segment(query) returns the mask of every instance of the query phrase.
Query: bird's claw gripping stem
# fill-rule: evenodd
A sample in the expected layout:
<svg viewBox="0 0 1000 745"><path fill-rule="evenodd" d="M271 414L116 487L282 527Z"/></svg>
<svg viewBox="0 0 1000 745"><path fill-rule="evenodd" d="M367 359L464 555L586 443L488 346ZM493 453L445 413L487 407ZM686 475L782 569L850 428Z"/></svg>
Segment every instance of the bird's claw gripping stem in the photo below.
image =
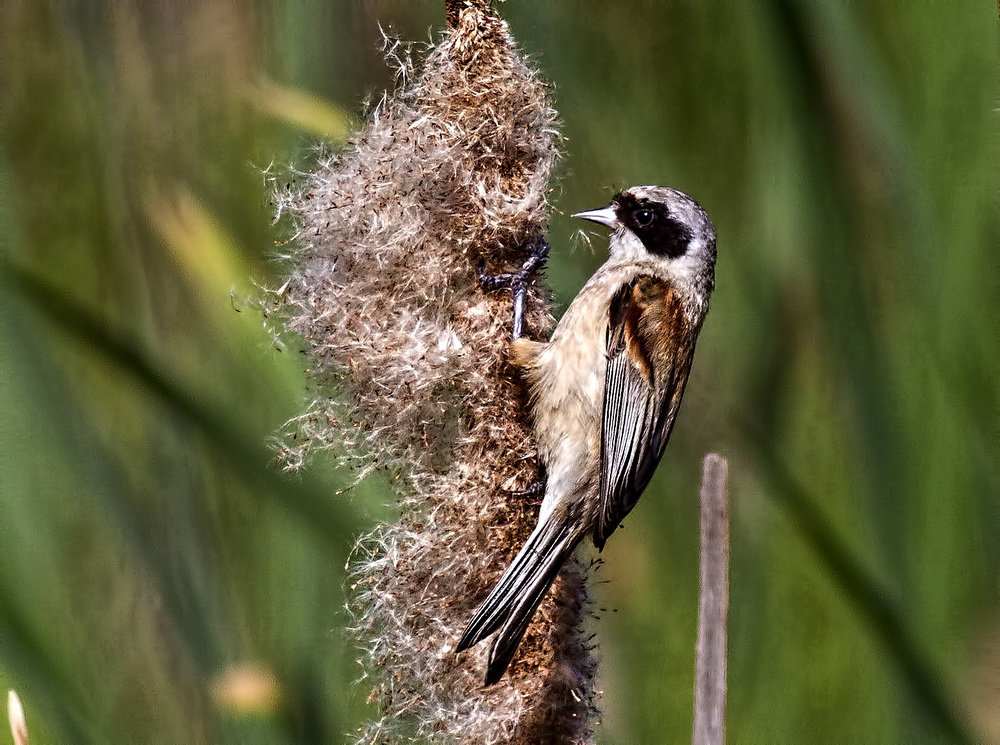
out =
<svg viewBox="0 0 1000 745"><path fill-rule="evenodd" d="M527 288L534 275L545 264L549 251L549 244L543 239L537 239L526 244L527 257L519 271L492 275L487 273L482 261L477 268L478 278L481 287L486 290L493 290L510 288L512 292L513 304L513 338L517 339L522 336Z"/></svg>
<svg viewBox="0 0 1000 745"><path fill-rule="evenodd" d="M525 489L510 492L510 495L519 498L535 498L544 495L546 487L546 479L543 475L528 484Z"/></svg>

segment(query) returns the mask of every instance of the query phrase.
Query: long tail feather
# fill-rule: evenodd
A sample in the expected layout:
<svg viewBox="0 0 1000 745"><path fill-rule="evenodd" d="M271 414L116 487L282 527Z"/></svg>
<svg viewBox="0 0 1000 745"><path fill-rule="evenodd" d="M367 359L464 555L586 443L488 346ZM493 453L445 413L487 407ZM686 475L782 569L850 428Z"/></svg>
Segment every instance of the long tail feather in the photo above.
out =
<svg viewBox="0 0 1000 745"><path fill-rule="evenodd" d="M572 545L559 561L552 564L546 574L538 576L536 581L524 591L518 604L510 613L495 638L491 652L485 680L486 685L491 685L499 681L512 660L537 608L555 579L567 556L572 551Z"/></svg>
<svg viewBox="0 0 1000 745"><path fill-rule="evenodd" d="M499 629L501 630L492 648L486 680L487 685L495 683L507 668L539 604L556 577L560 569L580 539L564 524L556 524L550 520L537 526L493 590L483 602L466 629L455 650L460 652L478 643Z"/></svg>

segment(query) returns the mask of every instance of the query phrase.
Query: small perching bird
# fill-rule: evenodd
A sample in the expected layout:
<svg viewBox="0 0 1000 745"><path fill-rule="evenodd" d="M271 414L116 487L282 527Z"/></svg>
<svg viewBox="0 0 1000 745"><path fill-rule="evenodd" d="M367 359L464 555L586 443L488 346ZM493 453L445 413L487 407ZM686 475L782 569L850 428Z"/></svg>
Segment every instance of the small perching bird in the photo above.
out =
<svg viewBox="0 0 1000 745"><path fill-rule="evenodd" d="M573 215L611 227L609 258L580 291L560 321L548 343L515 338L511 348L512 361L523 371L530 388L534 434L547 478L537 526L468 625L455 651L462 652L497 631L486 676L487 686L498 681L507 668L537 608L567 558L588 533L599 550L636 503L661 459L679 408L714 283L716 236L711 220L696 202L676 189L640 185L616 194L609 206Z"/></svg>

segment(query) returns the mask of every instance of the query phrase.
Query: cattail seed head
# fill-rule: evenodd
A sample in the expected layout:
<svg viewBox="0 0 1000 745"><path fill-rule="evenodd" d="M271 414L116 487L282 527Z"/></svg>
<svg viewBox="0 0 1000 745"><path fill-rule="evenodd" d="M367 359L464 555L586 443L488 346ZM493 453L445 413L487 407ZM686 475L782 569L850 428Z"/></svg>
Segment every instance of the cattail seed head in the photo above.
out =
<svg viewBox="0 0 1000 745"><path fill-rule="evenodd" d="M397 742L407 738L443 742L590 742L594 713L594 661L581 627L589 612L585 568L571 560L540 610L508 674L498 685L483 689L486 644L459 656L452 652L466 622L528 534L537 516L537 501L512 495L538 477L523 386L506 358L512 321L510 293L482 291L477 282L477 265L497 273L520 267L526 243L545 234L548 216L547 189L557 155L555 114L536 75L520 60L506 24L482 1L449 2L449 29L416 76L403 61L400 88L373 111L366 126L340 155L323 158L300 191L284 196L279 207L297 217L293 271L274 302L289 328L307 341L315 376L333 393L315 401L297 421L296 445L282 452L290 466L301 464L311 448L335 448L363 473L380 467L392 471L403 513L397 523L380 527L359 541L350 566L350 610L367 677L373 682L382 715L359 735L359 742ZM552 325L545 291L536 282L527 294L526 335L546 338Z"/></svg>

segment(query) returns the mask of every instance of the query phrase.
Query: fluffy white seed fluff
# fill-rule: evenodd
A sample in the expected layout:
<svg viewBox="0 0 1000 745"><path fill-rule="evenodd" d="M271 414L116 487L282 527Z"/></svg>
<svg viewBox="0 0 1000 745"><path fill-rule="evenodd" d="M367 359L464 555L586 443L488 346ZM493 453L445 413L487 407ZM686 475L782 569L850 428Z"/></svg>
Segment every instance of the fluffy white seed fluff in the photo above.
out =
<svg viewBox="0 0 1000 745"><path fill-rule="evenodd" d="M282 453L290 465L299 465L312 447L333 448L363 472L382 467L394 475L403 516L360 540L350 567L350 607L365 674L378 704L377 718L359 734L358 742L589 742L595 716L592 651L581 627L589 611L585 568L570 561L550 598L543 605L507 676L496 687L482 688L487 643L458 657L451 651L473 611L527 535L537 515L537 500L512 494L537 477L537 464L526 416L525 388L506 358L512 317L510 293L481 291L475 275L479 261L490 271L511 271L525 259L524 243L545 234L548 213L547 190L556 156L557 125L542 84L518 56L506 24L482 1L451 2L450 29L429 53L418 75L400 61L400 88L379 105L364 128L340 154L321 160L301 189L284 197L278 208L295 214L298 226L291 277L276 296L275 309L308 344L315 376L328 394L316 399L298 421L294 445ZM547 299L537 283L527 297L526 334L546 338L552 326Z"/></svg>

